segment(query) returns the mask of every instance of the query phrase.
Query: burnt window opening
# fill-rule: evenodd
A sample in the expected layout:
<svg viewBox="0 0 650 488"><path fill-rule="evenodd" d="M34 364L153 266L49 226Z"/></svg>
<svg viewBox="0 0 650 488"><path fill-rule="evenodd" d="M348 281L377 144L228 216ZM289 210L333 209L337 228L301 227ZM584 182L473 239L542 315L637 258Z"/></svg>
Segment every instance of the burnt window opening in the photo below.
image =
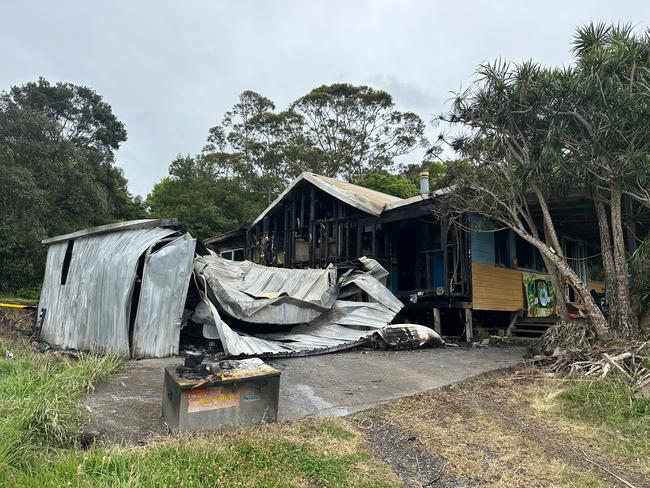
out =
<svg viewBox="0 0 650 488"><path fill-rule="evenodd" d="M495 253L495 261L496 265L509 267L511 266L510 257L510 247L509 243L510 235L508 228L494 233Z"/></svg>
<svg viewBox="0 0 650 488"><path fill-rule="evenodd" d="M74 240L72 239L67 241L67 245L62 267L61 278L60 285L65 285L67 280L70 265L74 244Z"/></svg>

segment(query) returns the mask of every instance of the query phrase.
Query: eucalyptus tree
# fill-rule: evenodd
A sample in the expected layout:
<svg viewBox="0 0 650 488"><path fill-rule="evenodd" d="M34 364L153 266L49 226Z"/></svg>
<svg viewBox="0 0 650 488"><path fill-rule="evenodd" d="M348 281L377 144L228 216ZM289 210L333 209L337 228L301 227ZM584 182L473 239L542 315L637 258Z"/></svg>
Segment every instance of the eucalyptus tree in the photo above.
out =
<svg viewBox="0 0 650 488"><path fill-rule="evenodd" d="M357 86L345 83L336 83L315 88L291 104L291 110L301 116L304 122L303 133L308 144L320 154L325 173L331 176L340 176L349 181L364 177L372 173L392 169L395 158L408 154L418 147L424 148L428 143L424 135L424 122L417 114L397 110L394 100L388 92L367 86Z"/></svg>
<svg viewBox="0 0 650 488"><path fill-rule="evenodd" d="M608 323L579 275L572 269L562 251L549 206L550 197L559 197L569 186L560 159L563 155L561 132L548 112L548 106L554 103L556 71L544 69L532 62L513 65L501 62L480 66L476 81L464 92L457 95L450 112L441 117L454 126L460 126L461 132L447 141L466 161L459 165L449 164L448 174L456 182L448 193L438 200L436 212L447 215L451 213L472 213L497 222L501 225L511 229L540 252L556 288L562 315L566 317L559 276L564 277L580 296L600 337L607 337L609 333ZM540 229L532 211L533 205L541 211L543 227Z"/></svg>
<svg viewBox="0 0 650 488"><path fill-rule="evenodd" d="M245 91L239 97L238 101L230 111L226 112L220 124L210 129L206 145L201 156L213 163L218 176L236 181L249 190L264 194L269 202L292 179L304 171L313 169L309 163L312 159L310 148L305 146L302 134L302 119L290 111L276 111L274 103L269 99L253 91Z"/></svg>
<svg viewBox="0 0 650 488"><path fill-rule="evenodd" d="M394 168L394 159L427 144L424 134L424 121L414 113L398 111L389 93L366 86L354 86L347 83L319 86L293 102L285 110L278 110L270 99L251 91L244 91L232 109L225 114L220 124L210 129L203 156L213 161L223 177L237 180L249 189L267 193L268 200L278 193L288 182L305 170L332 177L338 177L351 181Z"/></svg>
<svg viewBox="0 0 650 488"><path fill-rule="evenodd" d="M637 316L631 305L629 271L625 244L623 198L627 195L650 208L649 188L650 181L650 40L648 31L638 34L628 25L610 26L603 24L591 24L577 30L573 45L576 61L575 67L560 77L554 106L550 111L562 129L563 146L574 172L579 173L584 185L593 196L599 224L602 255L610 301L610 324L621 336L635 336L637 329Z"/></svg>

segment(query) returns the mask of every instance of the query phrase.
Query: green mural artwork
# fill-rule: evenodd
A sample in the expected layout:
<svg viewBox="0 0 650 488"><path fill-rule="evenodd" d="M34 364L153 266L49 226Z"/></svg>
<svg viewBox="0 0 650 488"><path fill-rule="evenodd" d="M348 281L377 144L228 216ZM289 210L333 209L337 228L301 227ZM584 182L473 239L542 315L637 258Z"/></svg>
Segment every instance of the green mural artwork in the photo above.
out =
<svg viewBox="0 0 650 488"><path fill-rule="evenodd" d="M526 292L528 317L547 317L556 313L556 309L557 297L549 276L548 275L528 273L522 273L523 282Z"/></svg>

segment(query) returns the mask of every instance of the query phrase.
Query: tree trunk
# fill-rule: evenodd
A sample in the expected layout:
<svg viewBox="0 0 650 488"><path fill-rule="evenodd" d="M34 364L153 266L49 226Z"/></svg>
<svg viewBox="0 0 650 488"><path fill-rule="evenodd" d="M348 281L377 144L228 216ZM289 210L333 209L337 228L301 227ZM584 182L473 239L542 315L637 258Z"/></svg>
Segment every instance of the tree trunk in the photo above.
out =
<svg viewBox="0 0 650 488"><path fill-rule="evenodd" d="M541 208L543 217L544 237L547 245L555 250L560 257L564 256L554 226L546 200L541 191L536 185L533 188ZM556 293L557 304L559 317L561 321L565 322L569 320L569 316L567 306L565 294L561 282L561 277L557 267L542 254L543 259Z"/></svg>
<svg viewBox="0 0 650 488"><path fill-rule="evenodd" d="M556 232L554 226L546 200L541 191L536 185L533 188L539 202L542 213L545 233L545 239L560 257L563 257L562 249Z"/></svg>
<svg viewBox="0 0 650 488"><path fill-rule="evenodd" d="M616 298L618 302L617 306L619 314L619 323L616 332L623 337L630 338L635 336L637 331L637 317L635 317L633 312L630 299L629 278L629 272L626 253L622 220L621 202L622 198L621 193L619 189L610 191L611 211L611 218L613 245L613 257L615 272L617 297Z"/></svg>
<svg viewBox="0 0 650 488"><path fill-rule="evenodd" d="M513 231L535 247L554 264L558 271L566 278L569 285L573 286L582 299L590 319L593 325L599 339L607 339L610 335L607 320L591 295L586 285L568 264L565 259L559 256L546 244L540 240L532 236L523 229L513 228Z"/></svg>
<svg viewBox="0 0 650 488"><path fill-rule="evenodd" d="M561 276L556 266L549 262L547 266L553 286L556 291L556 297L559 317L561 322L566 322L570 320L567 305L566 298L562 284Z"/></svg>
<svg viewBox="0 0 650 488"><path fill-rule="evenodd" d="M597 217L599 229L601 248L601 256L605 273L605 283L608 302L608 316L610 327L614 330L619 329L620 318L618 310L618 296L616 282L616 271L614 265L612 248L610 234L610 228L606 208L600 197L595 197L594 201Z"/></svg>

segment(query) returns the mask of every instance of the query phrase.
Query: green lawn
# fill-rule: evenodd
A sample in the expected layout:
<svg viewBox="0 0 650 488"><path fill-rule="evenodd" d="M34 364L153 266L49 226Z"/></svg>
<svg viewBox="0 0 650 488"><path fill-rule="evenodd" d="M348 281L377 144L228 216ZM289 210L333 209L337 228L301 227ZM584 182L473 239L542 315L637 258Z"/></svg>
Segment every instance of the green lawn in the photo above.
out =
<svg viewBox="0 0 650 488"><path fill-rule="evenodd" d="M255 429L241 429L229 433L159 439L143 447L95 446L88 450L80 449L77 441L83 421L78 405L79 398L121 367L120 358L88 355L74 361L54 354L38 354L22 343L0 340L0 349L13 351L16 360L0 359L0 483L4 486L32 487L69 486L81 487L242 486L276 487L293 486L313 486L336 487L352 486L379 487L397 486L397 478L388 468L371 456L360 433L348 421L335 419L268 425Z"/></svg>
<svg viewBox="0 0 650 488"><path fill-rule="evenodd" d="M574 379L564 388L559 396L560 404L559 410L563 415L577 420L589 427L596 427L601 431L611 433L607 437L608 444L615 452L640 462L644 462L650 472L650 398L637 396L627 380L620 375L613 373L602 379Z"/></svg>

